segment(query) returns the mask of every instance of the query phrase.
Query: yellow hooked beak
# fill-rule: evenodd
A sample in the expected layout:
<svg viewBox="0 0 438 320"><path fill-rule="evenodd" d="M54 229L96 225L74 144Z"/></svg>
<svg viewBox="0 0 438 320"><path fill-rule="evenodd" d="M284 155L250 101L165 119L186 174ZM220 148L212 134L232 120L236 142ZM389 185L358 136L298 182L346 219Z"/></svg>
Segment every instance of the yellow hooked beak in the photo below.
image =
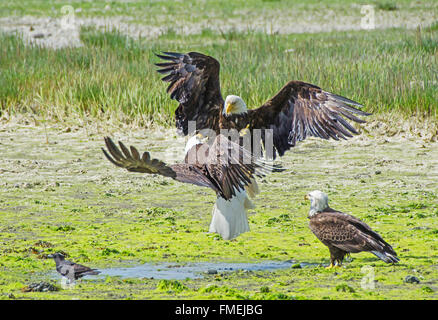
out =
<svg viewBox="0 0 438 320"><path fill-rule="evenodd" d="M310 200L309 196L307 194L304 196L304 200Z"/></svg>
<svg viewBox="0 0 438 320"><path fill-rule="evenodd" d="M234 109L234 105L230 103L228 103L226 107L226 113L229 114L230 114L233 109Z"/></svg>

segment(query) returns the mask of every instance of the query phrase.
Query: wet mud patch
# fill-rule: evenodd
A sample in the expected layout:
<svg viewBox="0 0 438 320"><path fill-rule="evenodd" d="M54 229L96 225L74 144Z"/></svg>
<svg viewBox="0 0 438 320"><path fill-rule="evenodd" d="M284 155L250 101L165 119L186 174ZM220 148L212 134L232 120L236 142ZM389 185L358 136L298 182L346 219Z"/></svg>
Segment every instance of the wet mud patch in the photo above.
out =
<svg viewBox="0 0 438 320"><path fill-rule="evenodd" d="M125 278L139 278L162 279L172 280L195 279L203 278L207 275L211 275L242 271L273 271L281 269L285 269L299 266L299 268L312 265L305 263L298 264L292 260L287 261L266 261L254 263L221 263L205 262L182 264L175 264L165 263L155 264L147 263L139 266L118 268L114 268L100 269L101 273L93 278L99 278L107 276Z"/></svg>

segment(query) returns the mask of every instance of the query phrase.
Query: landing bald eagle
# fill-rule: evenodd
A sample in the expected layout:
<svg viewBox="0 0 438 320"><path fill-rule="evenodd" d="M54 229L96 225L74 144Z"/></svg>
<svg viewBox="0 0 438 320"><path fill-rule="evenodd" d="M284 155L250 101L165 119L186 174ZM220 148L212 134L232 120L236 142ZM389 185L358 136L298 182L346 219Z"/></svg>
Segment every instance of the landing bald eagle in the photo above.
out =
<svg viewBox="0 0 438 320"><path fill-rule="evenodd" d="M328 206L328 195L320 191L316 190L306 195L305 199L311 201L311 207L308 217L310 219L309 226L311 230L321 242L329 248L330 254L330 264L328 268L332 268L335 264L339 266L341 265L345 255L365 251L371 252L386 263L397 263L399 260L396 253L390 245L382 239L382 237L371 229L368 225L353 216L333 209Z"/></svg>
<svg viewBox="0 0 438 320"><path fill-rule="evenodd" d="M124 168L129 171L160 175L171 178L177 181L210 188L216 192L217 200L214 206L212 220L209 231L219 233L223 239L228 240L235 238L240 234L249 230L246 210L253 207L251 200L247 196L245 187L251 189L256 188L255 177L264 176L271 168L260 160L256 159L238 144L228 140L224 135L218 135L211 145L202 142L199 136L195 135L187 142L185 159L183 163L168 165L158 159L151 159L149 152L144 152L141 157L136 148L132 146L128 149L123 143L119 142L120 150L109 137L104 138L108 152L103 147L102 150L107 159L115 165Z"/></svg>
<svg viewBox="0 0 438 320"><path fill-rule="evenodd" d="M239 96L229 95L224 101L221 94L219 75L220 63L212 57L196 52L191 52L186 54L169 52L156 55L167 62L155 63L159 68L158 72L165 75L162 80L170 83L167 90L171 98L178 101L179 105L175 112L176 126L180 134L188 135L188 121L196 121L196 130L209 129L215 130L218 135L221 129L235 129L239 132L243 129L262 129L261 138L265 144L264 129L272 129L274 149L271 155L275 158L277 152L281 156L298 142L303 140L308 136L312 136L327 139L345 139L359 133L343 117L358 123L366 122L354 115L367 116L371 114L352 107L362 105L351 100L324 90L314 85L299 81L291 81L284 85L277 94L258 108L248 110L246 104Z"/></svg>

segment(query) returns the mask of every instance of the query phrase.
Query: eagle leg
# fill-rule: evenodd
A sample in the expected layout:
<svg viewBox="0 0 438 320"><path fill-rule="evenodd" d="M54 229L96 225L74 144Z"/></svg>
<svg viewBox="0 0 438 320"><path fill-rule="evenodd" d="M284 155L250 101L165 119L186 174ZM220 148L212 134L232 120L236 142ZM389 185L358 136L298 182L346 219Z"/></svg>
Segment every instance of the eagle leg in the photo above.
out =
<svg viewBox="0 0 438 320"><path fill-rule="evenodd" d="M329 269L330 269L334 267L341 267L344 257L344 256L348 253L344 251L337 248L333 246L329 246L330 258L330 265L326 268Z"/></svg>
<svg viewBox="0 0 438 320"><path fill-rule="evenodd" d="M239 135L242 137L246 136L249 132L250 133L249 125L250 127L249 123L246 127L241 130L240 129Z"/></svg>
<svg viewBox="0 0 438 320"><path fill-rule="evenodd" d="M329 266L325 267L327 269L332 269L335 265L331 262Z"/></svg>
<svg viewBox="0 0 438 320"><path fill-rule="evenodd" d="M342 263L338 262L334 263L333 265L332 261L329 266L326 267L326 269L340 268L342 267Z"/></svg>

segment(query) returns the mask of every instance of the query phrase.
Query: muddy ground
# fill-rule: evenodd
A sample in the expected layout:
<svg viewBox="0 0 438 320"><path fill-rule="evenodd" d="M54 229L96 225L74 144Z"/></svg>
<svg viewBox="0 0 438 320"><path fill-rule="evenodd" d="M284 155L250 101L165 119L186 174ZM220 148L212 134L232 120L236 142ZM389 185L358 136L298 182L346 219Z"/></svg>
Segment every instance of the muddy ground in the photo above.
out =
<svg viewBox="0 0 438 320"><path fill-rule="evenodd" d="M152 156L170 162L182 160L185 139L177 137L173 129L147 129L91 124L84 127L15 123L11 121L0 124L0 298L12 299L148 299L189 298L224 299L438 299L438 143L430 140L398 135L389 136L373 135L372 129L348 141L333 142L310 139L301 143L278 161L288 170L281 173L274 173L261 180L261 193L255 200L256 208L250 212L250 231L231 241L224 241L214 234L207 233L215 197L212 191L194 186L181 184L161 177L126 172L114 166L105 159L100 149L105 135L151 152ZM393 245L401 260L398 265L387 265L369 253L353 254L353 259L337 270L326 270L328 251L310 232L306 216L310 205L302 197L315 188L328 193L331 206L361 218ZM146 263L167 268L182 268L188 263L200 263L209 266L199 270L202 279L161 277L139 272L127 277L109 272L80 281L74 288L62 289L52 261L46 254L63 251L71 260L105 270L140 266ZM290 264L276 270L253 270L242 268L224 272L219 268L209 273L209 269L229 263L273 263ZM59 291L34 293L21 291L30 283L47 281L58 287ZM415 276L421 283L405 283L406 276Z"/></svg>

